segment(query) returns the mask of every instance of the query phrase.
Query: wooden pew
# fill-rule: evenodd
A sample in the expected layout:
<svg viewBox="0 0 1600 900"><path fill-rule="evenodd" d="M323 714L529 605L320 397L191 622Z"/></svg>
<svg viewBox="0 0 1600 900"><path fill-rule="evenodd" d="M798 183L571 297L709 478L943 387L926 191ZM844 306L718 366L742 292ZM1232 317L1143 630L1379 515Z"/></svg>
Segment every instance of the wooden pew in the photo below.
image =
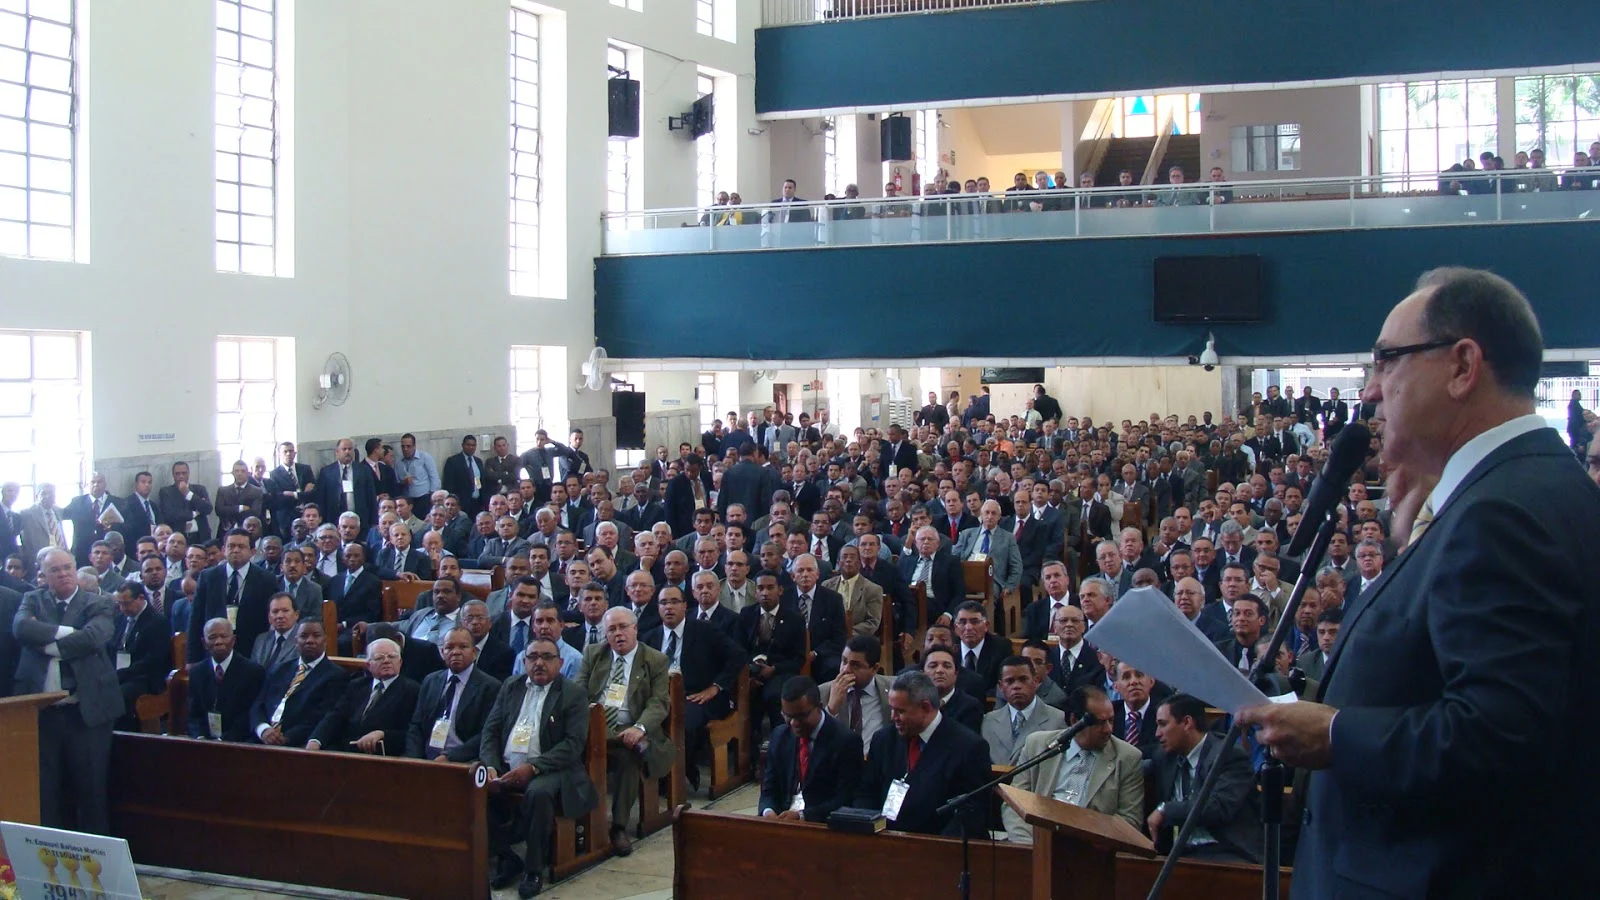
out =
<svg viewBox="0 0 1600 900"><path fill-rule="evenodd" d="M750 713L750 679L748 666L742 666L733 696L734 711L725 719L708 721L708 743L711 755L712 772L708 789L709 797L715 799L750 781L751 775L749 760L752 723ZM686 760L686 765L698 765L696 760Z"/></svg>
<svg viewBox="0 0 1600 900"><path fill-rule="evenodd" d="M610 804L607 791L606 726L603 708L596 703L589 706L588 735L585 751L585 766L600 800L590 812L579 818L557 817L551 863L553 879L558 881L605 859L611 854L610 834L607 822ZM580 824L584 832L581 845L578 833Z"/></svg>
<svg viewBox="0 0 1600 900"><path fill-rule="evenodd" d="M463 594L485 601L492 590L493 575L491 570L472 569L463 571L460 581ZM463 596L462 600L463 604L470 598Z"/></svg>
<svg viewBox="0 0 1600 900"><path fill-rule="evenodd" d="M997 618L991 630L1003 636L1020 636L1023 632L1023 605L1020 587L1002 592L999 606L996 611Z"/></svg>
<svg viewBox="0 0 1600 900"><path fill-rule="evenodd" d="M188 675L186 654L187 642L187 633L178 632L173 635L173 652L174 668L168 675L166 694L169 711L166 733L178 736L187 736L188 696Z"/></svg>
<svg viewBox="0 0 1600 900"><path fill-rule="evenodd" d="M672 767L667 775L668 789L665 795L660 791L659 778L646 777L641 772L640 808L640 822L637 833L641 838L671 824L673 810L687 802L686 753L684 727L684 696L681 673L673 673L669 680L669 712L667 725L668 737L676 748Z"/></svg>
<svg viewBox="0 0 1600 900"><path fill-rule="evenodd" d="M110 772L111 835L127 839L134 858L141 864L238 875L272 881L411 898L448 900L488 897L486 799L478 767L334 753L309 753L269 747L117 732L114 736Z"/></svg>
<svg viewBox="0 0 1600 900"><path fill-rule="evenodd" d="M339 622L339 617L336 602L324 599L321 610L321 614L325 635L331 640L338 634ZM246 647L246 654L250 651Z"/></svg>
<svg viewBox="0 0 1600 900"><path fill-rule="evenodd" d="M930 623L927 598L926 585L918 584L913 587L913 595L918 622L913 642L913 655L920 662L921 652Z"/></svg>
<svg viewBox="0 0 1600 900"><path fill-rule="evenodd" d="M961 562L964 581L965 599L977 601L983 605L987 617L994 622L996 612L994 590L994 583L992 575L992 562L988 560L978 561L965 560Z"/></svg>
<svg viewBox="0 0 1600 900"><path fill-rule="evenodd" d="M960 840L888 831L871 836L834 832L819 824L771 820L718 812L683 809L674 820L674 900L745 896L753 884L805 884L807 892L829 897L872 898L907 896L908 877L920 885L956 885L961 866ZM1032 847L975 839L971 853L972 897L1014 900L1032 895L1034 879ZM1163 895L1164 900L1211 900L1259 895L1261 870L1258 866L1180 861ZM1138 900L1146 895L1163 860L1121 854L1117 855L1115 900ZM1282 870L1283 896L1288 896L1290 870ZM1054 885L1058 896L1071 896L1062 885Z"/></svg>
<svg viewBox="0 0 1600 900"><path fill-rule="evenodd" d="M432 589L433 581L407 581L393 580L382 582L383 621L396 622L406 613L414 609L418 596Z"/></svg>
<svg viewBox="0 0 1600 900"><path fill-rule="evenodd" d="M144 733L163 734L162 719L167 719L167 733L183 734L186 730L180 722L187 714L186 689L181 693L177 703L173 703L172 682L177 672L186 672L186 633L175 632L171 640L173 669L169 671L165 690L160 693L140 695L135 702L135 715L139 723L139 730ZM174 731L174 722L179 726Z"/></svg>

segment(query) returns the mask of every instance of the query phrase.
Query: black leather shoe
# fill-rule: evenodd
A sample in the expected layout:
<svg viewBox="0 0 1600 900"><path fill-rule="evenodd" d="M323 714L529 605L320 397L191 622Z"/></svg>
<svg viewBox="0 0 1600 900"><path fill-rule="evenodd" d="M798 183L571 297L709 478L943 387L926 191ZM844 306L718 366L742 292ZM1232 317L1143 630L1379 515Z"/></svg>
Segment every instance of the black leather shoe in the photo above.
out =
<svg viewBox="0 0 1600 900"><path fill-rule="evenodd" d="M611 838L615 855L625 857L632 853L632 843L626 828L614 827L611 832Z"/></svg>
<svg viewBox="0 0 1600 900"><path fill-rule="evenodd" d="M690 790L696 791L700 790L701 784L701 780L700 771L698 766L689 766L686 775L686 779Z"/></svg>
<svg viewBox="0 0 1600 900"><path fill-rule="evenodd" d="M498 858L491 879L491 887L495 890L501 890L509 887L517 882L518 877L522 875L524 867L521 861L514 856L509 854Z"/></svg>
<svg viewBox="0 0 1600 900"><path fill-rule="evenodd" d="M536 874L525 874L518 885L517 891L518 897L522 900L528 900L542 892L543 887L542 878Z"/></svg>

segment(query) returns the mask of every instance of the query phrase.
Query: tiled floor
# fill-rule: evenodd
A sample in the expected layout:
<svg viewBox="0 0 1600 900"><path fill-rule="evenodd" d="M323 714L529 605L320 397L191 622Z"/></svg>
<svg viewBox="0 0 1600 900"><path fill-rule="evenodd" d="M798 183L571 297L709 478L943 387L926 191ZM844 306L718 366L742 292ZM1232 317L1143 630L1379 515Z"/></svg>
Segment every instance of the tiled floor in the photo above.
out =
<svg viewBox="0 0 1600 900"><path fill-rule="evenodd" d="M672 895L673 849L670 829L665 829L647 838L634 841L634 852L627 858L613 857L595 868L547 888L539 897L551 900L670 900ZM147 870L139 877L145 900L287 900L292 897L315 897L330 900L356 900L360 895L326 891L293 889L288 893L273 892L274 885L252 883L239 879L217 879L228 882L227 886L183 879L179 873L162 870ZM752 814L759 792L757 785L748 785L713 803L707 803L701 795L691 796L693 807ZM515 887L495 893L495 900L515 900Z"/></svg>

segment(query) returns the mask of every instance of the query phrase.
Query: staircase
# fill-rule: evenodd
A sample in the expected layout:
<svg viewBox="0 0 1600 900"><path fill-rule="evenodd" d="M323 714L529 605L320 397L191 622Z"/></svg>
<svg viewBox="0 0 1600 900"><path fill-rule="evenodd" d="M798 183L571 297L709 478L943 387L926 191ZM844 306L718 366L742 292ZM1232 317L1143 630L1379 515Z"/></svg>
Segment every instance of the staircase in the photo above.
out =
<svg viewBox="0 0 1600 900"><path fill-rule="evenodd" d="M1133 173L1135 184L1139 182L1157 144L1156 137L1141 138L1114 138L1110 140L1103 160L1096 174L1096 186L1115 186L1118 182L1118 173L1125 169ZM1198 135L1171 135L1168 140L1166 152L1153 183L1167 184L1167 172L1173 164L1182 166L1188 183L1203 180L1205 173L1201 171L1200 139Z"/></svg>

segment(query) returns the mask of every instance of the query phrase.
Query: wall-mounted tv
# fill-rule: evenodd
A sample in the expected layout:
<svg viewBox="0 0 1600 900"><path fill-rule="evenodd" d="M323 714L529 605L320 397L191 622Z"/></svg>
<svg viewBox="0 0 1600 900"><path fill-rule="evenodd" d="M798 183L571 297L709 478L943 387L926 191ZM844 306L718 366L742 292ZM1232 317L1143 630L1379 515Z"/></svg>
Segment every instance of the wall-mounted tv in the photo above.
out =
<svg viewBox="0 0 1600 900"><path fill-rule="evenodd" d="M1154 267L1154 320L1159 323L1240 323L1257 322L1265 319L1265 299L1263 294L1261 257L1256 255L1232 256L1183 256L1157 257Z"/></svg>

